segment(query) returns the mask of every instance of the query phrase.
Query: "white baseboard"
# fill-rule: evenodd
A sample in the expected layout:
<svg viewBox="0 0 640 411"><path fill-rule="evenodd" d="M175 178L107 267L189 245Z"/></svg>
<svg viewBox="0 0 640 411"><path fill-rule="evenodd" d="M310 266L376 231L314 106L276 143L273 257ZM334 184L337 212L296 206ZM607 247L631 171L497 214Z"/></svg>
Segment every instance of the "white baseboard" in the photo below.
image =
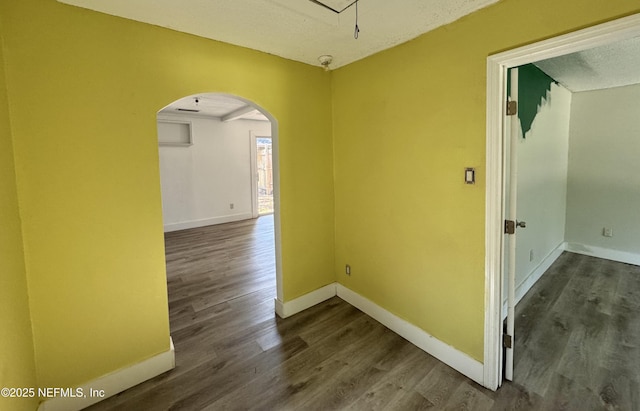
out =
<svg viewBox="0 0 640 411"><path fill-rule="evenodd" d="M564 242L560 244L550 253L540 263L516 288L515 293L516 300L515 301L516 305L522 299L531 288L560 256L565 250L566 243ZM502 319L505 320L507 313L507 302L506 297L503 301Z"/></svg>
<svg viewBox="0 0 640 411"><path fill-rule="evenodd" d="M321 288L313 291L300 297L288 302L283 302L275 298L275 310L278 316L282 318L286 318L320 303L333 297L336 296L336 283L332 283Z"/></svg>
<svg viewBox="0 0 640 411"><path fill-rule="evenodd" d="M338 283L337 286L337 296L367 314L424 351L428 353L476 382L482 385L484 384L484 368L483 364L464 353L432 336L423 330L393 314L362 296Z"/></svg>
<svg viewBox="0 0 640 411"><path fill-rule="evenodd" d="M41 403L38 408L38 411L75 411L80 410L114 395L154 377L175 368L175 352L173 342L170 337L170 349L167 351L131 366L126 367L77 387L82 390L84 397L68 398L59 397L48 399ZM90 396L91 389L96 390L104 390L104 396Z"/></svg>
<svg viewBox="0 0 640 411"><path fill-rule="evenodd" d="M243 213L223 216L204 219L196 220L192 220L183 222L166 224L164 226L164 232L169 232L212 225L227 223L232 222L245 220L253 218L251 211L246 213Z"/></svg>
<svg viewBox="0 0 640 411"><path fill-rule="evenodd" d="M571 252L619 262L636 265L640 265L640 254L629 252L621 251L599 247L574 243L566 243L565 249Z"/></svg>
<svg viewBox="0 0 640 411"><path fill-rule="evenodd" d="M466 354L441 341L419 328L393 314L362 296L340 284L332 283L289 302L284 303L276 299L275 304L276 313L282 318L286 318L331 298L337 295L346 302L362 311L421 349L483 386L484 378L484 367L482 363L470 357Z"/></svg>

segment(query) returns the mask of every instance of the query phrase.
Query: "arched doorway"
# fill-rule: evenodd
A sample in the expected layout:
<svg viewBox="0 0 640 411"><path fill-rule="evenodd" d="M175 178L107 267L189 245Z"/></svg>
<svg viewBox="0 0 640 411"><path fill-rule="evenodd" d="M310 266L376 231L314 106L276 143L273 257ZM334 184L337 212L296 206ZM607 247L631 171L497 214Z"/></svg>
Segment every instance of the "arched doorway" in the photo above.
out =
<svg viewBox="0 0 640 411"><path fill-rule="evenodd" d="M283 291L281 267L280 218L278 150L278 123L274 116L256 103L242 97L220 93L201 93L186 96L167 105L157 112L164 224L166 232L251 219L259 215L254 211L256 179L253 169L255 136L269 137L271 141L273 214L273 226L274 246L271 252L275 262L276 299L282 300ZM195 178L190 179L184 178L187 174Z"/></svg>

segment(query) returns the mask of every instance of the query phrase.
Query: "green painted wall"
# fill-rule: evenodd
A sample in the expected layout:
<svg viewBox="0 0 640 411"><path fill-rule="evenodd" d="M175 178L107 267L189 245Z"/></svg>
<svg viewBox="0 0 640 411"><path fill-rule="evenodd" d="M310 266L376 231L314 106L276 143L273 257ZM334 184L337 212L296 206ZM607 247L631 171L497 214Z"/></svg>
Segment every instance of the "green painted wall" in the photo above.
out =
<svg viewBox="0 0 640 411"><path fill-rule="evenodd" d="M169 348L169 327L155 112L180 97L202 92L224 92L251 99L274 115L279 122L284 299L290 300L334 281L334 218L332 162L330 75L317 68L258 52L57 3L53 0L1 1L8 92L14 141L17 184L23 220L24 245L39 386L64 387L76 385L165 351Z"/></svg>
<svg viewBox="0 0 640 411"><path fill-rule="evenodd" d="M0 240L0 322L2 331L0 333L0 387L35 387L36 378L32 335L23 248L22 232L14 167L13 145L5 78L5 67L3 39L0 35L0 225L1 229ZM33 410L37 405L37 399L0 398L0 411L10 411ZM3 18L0 14L0 33L2 33Z"/></svg>
<svg viewBox="0 0 640 411"><path fill-rule="evenodd" d="M485 170L486 60L489 55L640 11L640 4L635 0L604 2L597 0L551 1L505 0L424 35L414 40L332 72L336 219L336 275L339 282L476 359L483 361L484 294ZM463 183L464 167L476 167L478 183L469 186ZM352 273L349 278L344 273L345 263L351 264Z"/></svg>
<svg viewBox="0 0 640 411"><path fill-rule="evenodd" d="M542 104L547 99L551 89L551 85L557 82L533 64L529 64L518 67L518 117L520 120L524 138L531 128L536 116L539 112ZM507 77L507 95L510 95L510 76Z"/></svg>

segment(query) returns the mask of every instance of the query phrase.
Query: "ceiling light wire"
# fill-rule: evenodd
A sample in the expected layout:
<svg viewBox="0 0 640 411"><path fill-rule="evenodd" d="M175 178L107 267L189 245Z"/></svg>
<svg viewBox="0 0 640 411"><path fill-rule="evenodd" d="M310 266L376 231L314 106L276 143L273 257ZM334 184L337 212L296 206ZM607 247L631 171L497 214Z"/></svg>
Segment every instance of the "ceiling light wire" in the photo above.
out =
<svg viewBox="0 0 640 411"><path fill-rule="evenodd" d="M354 39L356 39L357 40L359 36L359 30L360 32L358 25L358 0L356 0L355 5L356 15L355 24L354 35Z"/></svg>
<svg viewBox="0 0 640 411"><path fill-rule="evenodd" d="M348 9L355 4L356 15L355 18L354 39L358 40L360 30L358 24L358 6L359 0L355 0L341 10L337 10L326 4L320 0L309 0L313 3L323 7L337 14L340 14Z"/></svg>

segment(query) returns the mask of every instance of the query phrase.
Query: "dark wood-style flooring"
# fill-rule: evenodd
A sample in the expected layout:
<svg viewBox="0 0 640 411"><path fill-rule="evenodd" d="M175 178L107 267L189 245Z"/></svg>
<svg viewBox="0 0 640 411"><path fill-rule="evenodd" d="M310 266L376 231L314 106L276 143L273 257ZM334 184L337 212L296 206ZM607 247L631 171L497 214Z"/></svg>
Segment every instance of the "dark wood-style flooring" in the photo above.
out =
<svg viewBox="0 0 640 411"><path fill-rule="evenodd" d="M275 281L272 216L258 219L165 234L171 332L176 352L176 368L89 408L93 410L342 410L423 410L639 410L640 349L640 267L564 253L517 307L515 383L506 383L496 392L488 391L419 349L337 297L284 320L274 315Z"/></svg>
<svg viewBox="0 0 640 411"><path fill-rule="evenodd" d="M516 307L516 325L514 381L525 387L531 393L545 398L549 409L596 410L640 410L640 267L582 255L565 252L540 279Z"/></svg>

